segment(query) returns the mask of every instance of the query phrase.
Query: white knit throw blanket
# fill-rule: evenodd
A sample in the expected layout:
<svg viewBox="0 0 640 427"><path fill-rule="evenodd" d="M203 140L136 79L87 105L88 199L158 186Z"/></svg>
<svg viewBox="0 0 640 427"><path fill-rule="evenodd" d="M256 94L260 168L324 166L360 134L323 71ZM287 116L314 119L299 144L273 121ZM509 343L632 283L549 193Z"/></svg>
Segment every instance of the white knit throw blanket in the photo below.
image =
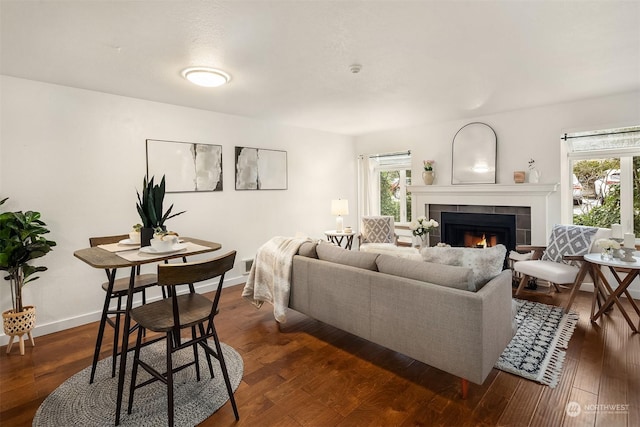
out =
<svg viewBox="0 0 640 427"><path fill-rule="evenodd" d="M258 249L256 256L243 291L242 296L247 299L259 309L265 301L271 303L274 308L274 318L280 323L286 323L286 310L288 306L290 289L290 282L293 256L297 253L300 246L311 239L282 237L278 236L271 239Z"/></svg>

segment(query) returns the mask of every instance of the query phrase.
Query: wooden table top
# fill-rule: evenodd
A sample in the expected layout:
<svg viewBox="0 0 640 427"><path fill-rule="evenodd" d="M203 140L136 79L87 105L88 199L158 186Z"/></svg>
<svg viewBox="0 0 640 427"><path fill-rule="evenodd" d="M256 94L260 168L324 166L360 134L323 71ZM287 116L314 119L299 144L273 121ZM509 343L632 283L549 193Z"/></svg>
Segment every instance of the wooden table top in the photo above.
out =
<svg viewBox="0 0 640 427"><path fill-rule="evenodd" d="M202 250L181 252L167 254L146 260L134 261L129 261L117 255L117 253L108 251L98 247L91 247L75 251L74 256L91 266L97 268L111 269L116 268L122 268L149 263L155 263L159 261L185 257L183 256L193 255L211 252L221 249L221 244L188 237L181 237L182 240L203 246L207 248Z"/></svg>

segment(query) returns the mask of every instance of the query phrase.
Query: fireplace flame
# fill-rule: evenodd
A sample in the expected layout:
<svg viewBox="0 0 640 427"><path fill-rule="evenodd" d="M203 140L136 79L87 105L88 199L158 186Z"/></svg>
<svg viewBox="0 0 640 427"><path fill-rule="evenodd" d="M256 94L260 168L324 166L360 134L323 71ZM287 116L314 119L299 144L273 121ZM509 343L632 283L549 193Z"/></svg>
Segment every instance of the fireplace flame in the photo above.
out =
<svg viewBox="0 0 640 427"><path fill-rule="evenodd" d="M487 247L487 243L486 239L485 234L483 234L482 238L477 244L476 242L476 247L480 247L485 248Z"/></svg>

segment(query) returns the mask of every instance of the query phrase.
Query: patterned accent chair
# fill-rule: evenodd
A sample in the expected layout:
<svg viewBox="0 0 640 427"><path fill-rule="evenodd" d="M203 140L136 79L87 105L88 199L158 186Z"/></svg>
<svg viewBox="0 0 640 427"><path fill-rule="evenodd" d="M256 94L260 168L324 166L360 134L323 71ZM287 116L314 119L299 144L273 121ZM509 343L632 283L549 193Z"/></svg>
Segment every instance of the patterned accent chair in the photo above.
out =
<svg viewBox="0 0 640 427"><path fill-rule="evenodd" d="M595 242L602 238L611 238L611 229L589 227L573 225L555 225L552 230L548 246L541 246L519 245L515 250L519 252L529 252L533 254L530 260L518 261L513 263L513 270L521 278L515 295L519 296L532 277L547 281L559 292L559 285L572 286L571 293L565 309L569 310L578 291L589 269L588 264L582 259L585 254L599 251Z"/></svg>
<svg viewBox="0 0 640 427"><path fill-rule="evenodd" d="M395 246L397 241L397 237L395 233L394 222L394 218L391 216L366 216L362 218L360 235L358 236L360 248L366 247L367 244L387 244L390 246Z"/></svg>

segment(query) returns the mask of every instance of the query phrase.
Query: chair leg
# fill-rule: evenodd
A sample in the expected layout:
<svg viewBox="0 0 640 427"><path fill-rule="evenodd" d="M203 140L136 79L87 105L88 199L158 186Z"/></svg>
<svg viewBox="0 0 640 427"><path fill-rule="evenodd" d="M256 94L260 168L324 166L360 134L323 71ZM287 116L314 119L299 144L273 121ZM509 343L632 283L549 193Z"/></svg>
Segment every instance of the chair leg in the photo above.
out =
<svg viewBox="0 0 640 427"><path fill-rule="evenodd" d="M572 289L570 294L569 299L565 307L565 312L569 312L569 311L578 292L589 269L589 263L585 262L582 262L580 269L574 281Z"/></svg>
<svg viewBox="0 0 640 427"><path fill-rule="evenodd" d="M234 396L224 358L218 337L213 322L211 322L209 326L211 330L219 360L222 372L228 393L232 406L236 420L239 420L239 416L237 407Z"/></svg>
<svg viewBox="0 0 640 427"><path fill-rule="evenodd" d="M196 377L197 381L200 381L200 369L199 362L198 345L196 341L196 331L195 326L191 326L191 333L193 342L192 347L194 355L194 359L196 372Z"/></svg>
<svg viewBox="0 0 640 427"><path fill-rule="evenodd" d="M146 303L146 289L143 289L142 292L142 305L145 305ZM146 329L144 329L143 332L143 336L146 337ZM139 271L138 269L138 273L139 275Z"/></svg>
<svg viewBox="0 0 640 427"><path fill-rule="evenodd" d="M168 426L173 427L174 423L174 413L173 378L172 355L173 348L172 341L172 331L167 332L166 347L166 353L167 372L166 376L167 388L168 419Z"/></svg>
<svg viewBox="0 0 640 427"><path fill-rule="evenodd" d="M122 307L122 297L118 296L116 312L116 316L114 328L114 337L112 355L112 378L115 377L117 362L118 348L119 344L120 324L121 315Z"/></svg>
<svg viewBox="0 0 640 427"><path fill-rule="evenodd" d="M515 296L520 296L521 291L523 290L525 286L528 282L529 278L529 276L525 274L522 274L522 278L521 279L518 287L515 293Z"/></svg>
<svg viewBox="0 0 640 427"><path fill-rule="evenodd" d="M142 338L143 332L141 331L145 328L139 327L134 354L129 395L127 413L131 415L134 397L134 393L136 386L137 373L138 369L140 352Z"/></svg>
<svg viewBox="0 0 640 427"><path fill-rule="evenodd" d="M210 374L210 378L214 378L213 366L212 365L211 356L209 352L205 351L205 356L206 356ZM199 330L202 337L206 336L204 326L201 322L198 326L199 326ZM206 342L202 344L207 346Z"/></svg>
<svg viewBox="0 0 640 427"><path fill-rule="evenodd" d="M90 384L92 384L94 380L96 368L100 352L102 342L104 334L105 327L107 320L109 305L111 298L110 293L106 291L105 295L105 299L99 327L98 334L96 341L92 366L90 377Z"/></svg>

